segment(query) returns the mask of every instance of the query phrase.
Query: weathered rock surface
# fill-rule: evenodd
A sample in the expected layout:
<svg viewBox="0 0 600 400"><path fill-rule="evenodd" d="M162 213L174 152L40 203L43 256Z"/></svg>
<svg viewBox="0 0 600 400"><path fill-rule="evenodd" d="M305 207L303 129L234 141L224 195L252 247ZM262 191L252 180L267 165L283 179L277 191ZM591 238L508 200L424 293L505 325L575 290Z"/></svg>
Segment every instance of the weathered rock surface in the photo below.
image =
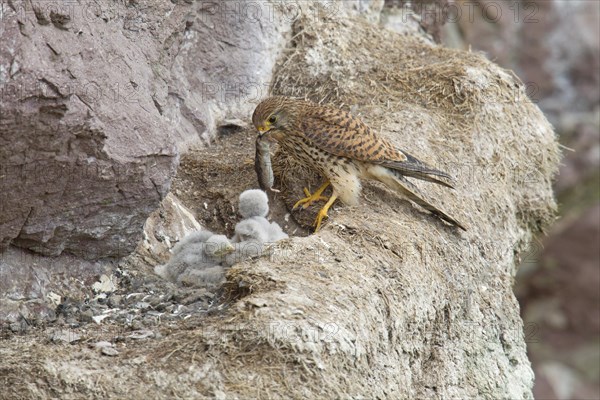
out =
<svg viewBox="0 0 600 400"><path fill-rule="evenodd" d="M149 263L153 264L166 262L170 256L169 250L189 233L202 229L202 227L195 218L192 212L173 194L169 193L161 203L160 207L149 216L144 226L144 232L143 239L136 252L144 257L149 257Z"/></svg>
<svg viewBox="0 0 600 400"><path fill-rule="evenodd" d="M160 61L161 51L151 33L135 25L134 10L119 3L112 3L106 7L93 7L87 2L73 2L63 7L43 1L3 1L2 42L0 61L1 114L0 157L2 167L0 229L0 241L4 247L11 244L43 254L55 256L65 252L89 259L125 256L135 249L145 220L166 194L177 165L177 151L169 125L156 108L152 99L155 92L167 92L167 82L151 66Z"/></svg>
<svg viewBox="0 0 600 400"><path fill-rule="evenodd" d="M247 125L248 119L259 100L266 96L270 87L273 67L287 41L295 9L282 3L245 1L226 2L197 2L187 18L185 34L178 45L177 54L171 68L171 77L168 96L166 100L165 115L173 123L178 136L183 139L180 147L184 149L200 137L206 145L214 140L218 131L225 134Z"/></svg>

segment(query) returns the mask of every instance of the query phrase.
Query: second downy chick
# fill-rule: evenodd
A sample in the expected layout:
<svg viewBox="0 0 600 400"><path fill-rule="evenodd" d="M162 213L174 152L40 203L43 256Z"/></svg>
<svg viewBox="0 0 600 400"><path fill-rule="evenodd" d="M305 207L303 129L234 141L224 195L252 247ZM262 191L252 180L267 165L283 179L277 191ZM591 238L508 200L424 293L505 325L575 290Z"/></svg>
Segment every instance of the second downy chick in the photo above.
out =
<svg viewBox="0 0 600 400"><path fill-rule="evenodd" d="M213 235L200 245L203 247L203 260L197 260L189 265L176 279L177 283L188 286L205 286L219 284L224 280L225 270L221 264L224 262L226 256L234 251L234 248L225 235Z"/></svg>
<svg viewBox="0 0 600 400"><path fill-rule="evenodd" d="M161 275L162 276L174 282L199 286L210 283L214 283L224 275L224 271L220 265L228 254L235 250L227 238L223 235L211 235L205 242L192 240L182 241L182 245L169 261L165 266Z"/></svg>

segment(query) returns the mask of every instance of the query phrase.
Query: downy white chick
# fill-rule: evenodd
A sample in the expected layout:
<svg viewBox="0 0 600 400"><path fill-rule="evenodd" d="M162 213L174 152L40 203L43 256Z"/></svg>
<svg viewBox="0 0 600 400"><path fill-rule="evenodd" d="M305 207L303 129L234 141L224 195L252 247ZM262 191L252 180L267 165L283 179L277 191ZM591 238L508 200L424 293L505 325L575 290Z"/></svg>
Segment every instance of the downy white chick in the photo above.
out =
<svg viewBox="0 0 600 400"><path fill-rule="evenodd" d="M244 220L237 224L235 230L235 235L239 242L250 240L254 240L263 243L269 243L288 238L288 236L276 222L270 222L264 217L255 216Z"/></svg>
<svg viewBox="0 0 600 400"><path fill-rule="evenodd" d="M227 256L234 252L234 248L225 235L212 235L204 244L204 252L208 260L217 265L210 267L206 267L196 264L189 267L181 274L177 280L181 284L191 286L202 286L218 284L222 283L224 279L225 270L221 264L224 264Z"/></svg>
<svg viewBox="0 0 600 400"><path fill-rule="evenodd" d="M226 257L225 262L225 266L230 266L236 263L252 257L261 255L263 250L263 244L270 241L271 224L265 217L255 216L241 221L236 225L234 238L236 238L235 251Z"/></svg>
<svg viewBox="0 0 600 400"><path fill-rule="evenodd" d="M225 269L220 265L216 265L208 268L198 269L193 266L186 269L177 279L177 283L186 286L197 286L216 285L223 282L225 275Z"/></svg>
<svg viewBox="0 0 600 400"><path fill-rule="evenodd" d="M159 270L158 266L155 270L160 276L173 282L176 282L178 277L187 269L192 266L196 265L200 268L207 268L218 264L208 259L204 250L204 243L190 243L181 248L177 253L172 255L167 264L166 264Z"/></svg>
<svg viewBox="0 0 600 400"><path fill-rule="evenodd" d="M235 233L232 240L235 246L235 251L227 256L225 259L224 265L228 267L236 263L255 256L260 256L263 251L263 244L283 239L288 237L277 223L271 223L265 218L269 211L268 201L268 197L264 191L256 189L251 189L241 193L239 199L239 212L244 219L237 224L235 228Z"/></svg>
<svg viewBox="0 0 600 400"><path fill-rule="evenodd" d="M270 225L268 232L269 236L269 242L275 242L284 239L288 238L289 236L285 233L277 222L271 222Z"/></svg>
<svg viewBox="0 0 600 400"><path fill-rule="evenodd" d="M175 245L171 251L171 256L167 264L161 265L157 265L155 268L155 273L165 279L173 281L192 263L202 256L204 250L201 244L214 234L206 229L189 233Z"/></svg>
<svg viewBox="0 0 600 400"><path fill-rule="evenodd" d="M213 235L204 244L205 248L205 252L208 257L208 259L214 262L219 263L224 260L225 256L226 256L235 250L229 239L224 235Z"/></svg>
<svg viewBox="0 0 600 400"><path fill-rule="evenodd" d="M236 224L235 229L235 234L239 241L239 242L250 241L256 241L262 243L269 242L269 236L270 224L267 218L255 216L243 220Z"/></svg>
<svg viewBox="0 0 600 400"><path fill-rule="evenodd" d="M176 255L174 254L164 268L164 273L160 275L174 282L191 284L200 286L205 283L213 283L218 279L214 276L224 273L221 266L219 264L224 261L225 256L235 250L227 238L223 235L212 235L204 242L188 242L180 248Z"/></svg>
<svg viewBox="0 0 600 400"><path fill-rule="evenodd" d="M236 224L234 237L233 238L235 251L227 256L224 263L225 266L229 267L243 260L262 253L263 244L268 238L268 230L271 224L263 217L259 217L255 216L241 221Z"/></svg>
<svg viewBox="0 0 600 400"><path fill-rule="evenodd" d="M175 245L171 251L171 254L174 255L180 252L184 248L188 245L194 243L202 243L207 241L210 237L214 235L213 233L207 230L198 230L200 231L195 231L188 234Z"/></svg>
<svg viewBox="0 0 600 400"><path fill-rule="evenodd" d="M269 211L268 200L268 196L264 191L257 189L250 189L241 193L239 197L239 214L245 219L257 216L266 217Z"/></svg>
<svg viewBox="0 0 600 400"><path fill-rule="evenodd" d="M265 218L269 211L268 201L268 197L264 191L256 189L253 189L242 192L239 198L239 211L244 219L250 219L252 218L259 221L263 225L264 230L268 232L268 238L262 238L255 235L254 239L264 242L272 242L283 239L288 237L277 223L273 222L270 227L267 226L269 223ZM239 237L236 226L236 234L233 239L234 242L238 242L249 239L245 239ZM251 226L244 226L243 230L255 230L255 228Z"/></svg>

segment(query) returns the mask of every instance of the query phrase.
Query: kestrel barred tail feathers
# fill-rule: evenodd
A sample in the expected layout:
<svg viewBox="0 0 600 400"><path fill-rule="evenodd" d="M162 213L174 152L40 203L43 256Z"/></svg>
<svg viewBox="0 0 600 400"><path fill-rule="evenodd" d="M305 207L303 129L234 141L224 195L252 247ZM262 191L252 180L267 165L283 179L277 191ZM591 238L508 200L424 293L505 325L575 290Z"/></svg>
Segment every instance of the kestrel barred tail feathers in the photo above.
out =
<svg viewBox="0 0 600 400"><path fill-rule="evenodd" d="M358 204L361 186L360 179L372 179L380 181L392 189L404 195L417 204L436 215L441 219L462 229L466 230L460 223L422 198L416 187L406 180L405 176L420 179L453 188L452 179L448 174L430 167L409 154L395 147L388 141L369 128L363 121L342 110L305 101L281 96L274 96L263 101L256 107L252 119L261 137L269 137L279 142L280 149L300 162L315 170L326 178L326 182L312 195L305 189L306 198L299 200L294 207L301 205L305 208L313 202L326 199L321 195L330 183L334 189L332 195L318 214L315 223L315 231L319 229L323 218L327 217L327 211L337 198L349 205Z"/></svg>

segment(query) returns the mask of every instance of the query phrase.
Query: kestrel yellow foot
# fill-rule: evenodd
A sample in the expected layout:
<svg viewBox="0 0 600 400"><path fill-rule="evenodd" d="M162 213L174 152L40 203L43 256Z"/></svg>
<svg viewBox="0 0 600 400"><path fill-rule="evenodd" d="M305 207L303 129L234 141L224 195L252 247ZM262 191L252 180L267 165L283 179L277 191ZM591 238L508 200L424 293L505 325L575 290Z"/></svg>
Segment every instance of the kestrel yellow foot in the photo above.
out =
<svg viewBox="0 0 600 400"><path fill-rule="evenodd" d="M296 209L300 204L305 209L309 207L313 202L323 200L328 200L327 197L322 196L323 191L327 188L330 183L331 182L327 181L312 194L310 192L307 188L304 188L304 192L306 196L305 198L301 199L297 202L295 204L292 209Z"/></svg>
<svg viewBox="0 0 600 400"><path fill-rule="evenodd" d="M327 202L319 212L318 211L317 217L314 224L315 228L315 233L319 230L323 219L324 218L328 217L328 211L331 206L335 201L337 199L337 195L332 195Z"/></svg>

